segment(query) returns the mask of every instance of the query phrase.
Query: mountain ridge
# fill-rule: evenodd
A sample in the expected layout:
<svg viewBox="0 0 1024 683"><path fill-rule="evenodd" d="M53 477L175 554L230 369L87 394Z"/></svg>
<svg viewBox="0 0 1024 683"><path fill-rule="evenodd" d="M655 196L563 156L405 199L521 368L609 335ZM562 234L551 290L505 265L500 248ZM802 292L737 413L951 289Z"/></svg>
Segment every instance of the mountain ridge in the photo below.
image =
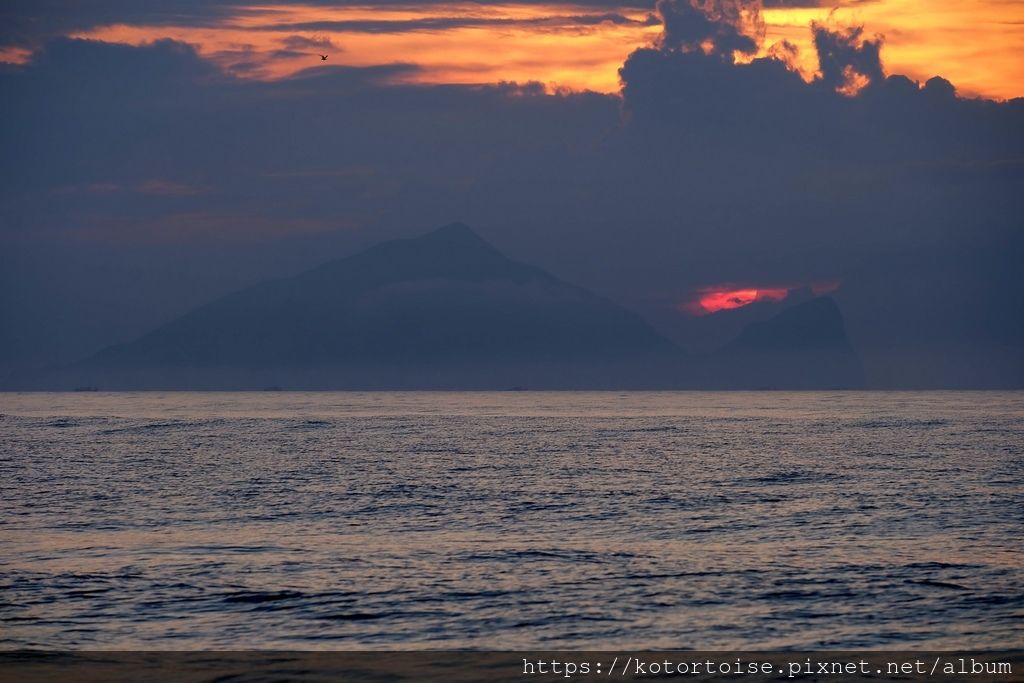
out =
<svg viewBox="0 0 1024 683"><path fill-rule="evenodd" d="M802 302L767 321L748 325L732 343L710 355L689 356L635 313L581 287L564 282L539 267L513 261L463 223L452 223L418 236L386 241L291 276L257 283L204 304L127 343L108 346L79 363L45 373L24 383L50 387L93 386L115 389L256 389L276 386L311 389L498 389L527 386L533 388L776 388L816 386L821 376L824 386L859 386L839 309L829 297Z"/></svg>
<svg viewBox="0 0 1024 683"><path fill-rule="evenodd" d="M681 350L632 312L577 286L565 283L536 266L514 262L465 225L457 222L416 237L387 241L346 257L332 260L294 276L259 283L207 303L128 343L107 347L77 366L80 384L141 388L158 387L255 387L264 384L330 388L359 387L500 387L525 381L540 386L629 384L629 377L644 373L650 357L678 356Z"/></svg>

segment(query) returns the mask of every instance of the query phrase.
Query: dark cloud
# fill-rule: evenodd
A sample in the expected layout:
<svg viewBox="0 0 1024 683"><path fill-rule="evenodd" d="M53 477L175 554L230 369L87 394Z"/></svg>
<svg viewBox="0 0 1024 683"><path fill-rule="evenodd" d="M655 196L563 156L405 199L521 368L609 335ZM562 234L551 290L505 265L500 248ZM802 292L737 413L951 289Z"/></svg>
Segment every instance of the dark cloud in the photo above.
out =
<svg viewBox="0 0 1024 683"><path fill-rule="evenodd" d="M764 33L764 22L760 15L761 0L658 0L657 9L664 27L661 42L662 49L687 51L705 51L729 62L733 62L733 52L749 54L756 52Z"/></svg>
<svg viewBox="0 0 1024 683"><path fill-rule="evenodd" d="M288 30L297 31L326 31L388 34L423 31L440 31L464 28L493 27L551 28L586 27L609 23L619 25L650 25L658 23L652 15L643 20L636 20L617 13L603 13L601 14L561 15L527 18L479 17L469 16L442 16L397 20L348 20L297 22L282 24L269 23L258 27L259 30L274 31Z"/></svg>
<svg viewBox="0 0 1024 683"><path fill-rule="evenodd" d="M848 6L862 4L872 4L880 0L844 0L840 3L835 0L765 0L762 6L773 8L814 8L819 7L834 8L838 6Z"/></svg>
<svg viewBox="0 0 1024 683"><path fill-rule="evenodd" d="M863 27L859 26L831 29L825 25L816 22L811 25L814 43L818 57L821 82L827 87L834 90L846 90L856 86L862 87L869 84L879 82L885 77L880 55L882 43L881 37L867 39L863 37Z"/></svg>
<svg viewBox="0 0 1024 683"><path fill-rule="evenodd" d="M361 69L326 66L272 83L231 79L184 45L168 41L137 48L74 40L52 41L26 66L0 73L6 125L0 130L0 352L5 367L70 358L130 337L210 297L266 277L287 274L373 242L463 219L515 258L535 263L633 308L684 344L697 344L716 315L697 320L679 314L678 306L707 284L840 282L836 295L853 338L875 378L933 378L953 384L1021 378L1024 337L1021 214L1024 207L1024 103L961 99L946 81L919 82L870 70L859 35L836 64L855 65L871 80L855 97L836 92L834 80L807 84L777 58L736 65L704 50L638 49L622 67L623 95L548 94L537 84L504 84L486 87L387 85L416 67L398 65Z"/></svg>
<svg viewBox="0 0 1024 683"><path fill-rule="evenodd" d="M21 45L36 46L47 39L98 26L114 24L131 24L209 26L214 25L239 12L241 3L198 0L163 0L159 1L107 0L85 3L72 0L11 0L0 4L0 45Z"/></svg>
<svg viewBox="0 0 1024 683"><path fill-rule="evenodd" d="M952 85L940 78L921 85L903 76L884 77L874 41L867 45L857 30L828 31L815 27L833 62L825 78L807 85L777 59L758 59L749 64L731 65L699 53L648 49L634 52L621 70L625 109L630 125L622 132L630 147L648 150L644 187L653 213L667 211L657 200L674 194L680 207L679 226L687 236L687 248L699 251L711 266L703 277L744 282L744 273L759 272L762 283L800 270L805 282L814 275L806 266L831 264L818 274L843 282L839 293L858 341L872 358L879 375L924 382L925 368L964 381L981 367L1002 367L1021 381L1023 326L1016 314L1024 301L1024 278L1009 265L1011 253L1021 256L1024 243L1016 220L1024 166L1024 99L1006 103L956 98ZM865 77L866 85L855 98L842 93L851 69Z"/></svg>
<svg viewBox="0 0 1024 683"><path fill-rule="evenodd" d="M320 50L324 49L341 50L340 46L334 44L330 38L326 36L314 36L292 35L285 38L282 43L287 50L300 51L306 49L313 49Z"/></svg>
<svg viewBox="0 0 1024 683"><path fill-rule="evenodd" d="M140 25L215 26L230 18L261 12L248 0L93 0L87 3L76 0L8 0L0 5L0 45L36 45L49 38L105 25L116 24ZM594 12L616 17L616 10L655 10L656 0L578 0L558 6L579 8L582 15L589 16ZM344 6L374 7L409 6L408 0L279 0L275 5L290 5L335 7ZM765 0L764 7L806 7L833 6L834 2L823 0ZM426 0L416 4L425 9L433 5L441 9L452 4L447 0ZM524 4L551 5L550 0L520 0Z"/></svg>
<svg viewBox="0 0 1024 683"><path fill-rule="evenodd" d="M75 0L9 0L0 5L0 46L24 46L35 47L50 38L112 24L207 27L220 25L231 18L260 15L264 10L244 0L96 0L86 3ZM586 0L561 6L580 8L580 20L587 23L625 20L615 9L654 9L654 0ZM290 5L336 7L350 6L367 7L409 6L405 0L282 0L274 5ZM417 22L352 22L346 30L362 30L375 32L430 29L430 24L415 29ZM452 3L442 0L429 0L418 5L426 10L433 4L443 14ZM436 19L435 28L444 28L447 24L458 25L459 17ZM329 27L335 22L310 23L308 27ZM543 0L522 0L526 4L551 4Z"/></svg>

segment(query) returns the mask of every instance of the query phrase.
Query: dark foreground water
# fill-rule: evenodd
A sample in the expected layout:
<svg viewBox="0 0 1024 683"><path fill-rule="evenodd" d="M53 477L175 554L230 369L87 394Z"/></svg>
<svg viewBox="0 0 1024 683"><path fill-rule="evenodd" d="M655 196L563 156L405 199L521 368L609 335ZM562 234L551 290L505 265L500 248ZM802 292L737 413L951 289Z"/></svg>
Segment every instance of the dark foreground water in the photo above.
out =
<svg viewBox="0 0 1024 683"><path fill-rule="evenodd" d="M1019 648L1024 632L1024 393L414 393L84 394L0 394L0 648L504 648Z"/></svg>

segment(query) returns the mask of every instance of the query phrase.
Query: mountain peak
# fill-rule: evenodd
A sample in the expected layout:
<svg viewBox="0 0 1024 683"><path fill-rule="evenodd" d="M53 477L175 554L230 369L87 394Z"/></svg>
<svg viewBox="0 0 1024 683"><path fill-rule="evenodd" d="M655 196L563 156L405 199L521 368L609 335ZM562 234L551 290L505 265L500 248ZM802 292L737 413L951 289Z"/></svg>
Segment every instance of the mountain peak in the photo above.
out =
<svg viewBox="0 0 1024 683"><path fill-rule="evenodd" d="M770 319L749 324L734 341L722 350L710 365L712 382L722 386L786 389L857 388L863 386L863 368L846 335L841 310L832 298L825 296L811 299L787 308Z"/></svg>
<svg viewBox="0 0 1024 683"><path fill-rule="evenodd" d="M849 347L842 314L832 297L822 296L805 301L785 310L769 320L750 324L741 333L733 345L756 350L845 349Z"/></svg>
<svg viewBox="0 0 1024 683"><path fill-rule="evenodd" d="M460 237L471 237L479 239L479 236L468 226L461 222L453 222L435 229L423 235L423 237L427 237L434 236L439 237L443 236Z"/></svg>
<svg viewBox="0 0 1024 683"><path fill-rule="evenodd" d="M71 386L190 387L228 387L293 386L323 388L417 388L462 387L498 388L527 383L531 386L617 386L662 380L661 364L674 362L676 348L636 315L581 288L563 283L537 267L512 261L462 223L453 223L416 237L388 241L289 278L266 281L208 303L131 342L107 349L73 367L62 381Z"/></svg>
<svg viewBox="0 0 1024 683"><path fill-rule="evenodd" d="M436 243L451 246L481 247L483 246L493 250L493 246L467 225L461 222L453 222L413 238L412 241L420 243Z"/></svg>

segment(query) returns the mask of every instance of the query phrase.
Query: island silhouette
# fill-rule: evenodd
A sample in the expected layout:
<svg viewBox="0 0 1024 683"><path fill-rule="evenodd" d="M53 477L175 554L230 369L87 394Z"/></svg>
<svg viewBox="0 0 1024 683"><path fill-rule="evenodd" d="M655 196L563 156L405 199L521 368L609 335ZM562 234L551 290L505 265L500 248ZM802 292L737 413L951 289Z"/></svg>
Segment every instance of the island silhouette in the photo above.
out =
<svg viewBox="0 0 1024 683"><path fill-rule="evenodd" d="M713 354L691 355L660 333L636 313L580 287L565 282L539 268L511 260L463 223L453 223L417 237L383 242L351 256L334 260L295 276L262 282L209 302L127 343L110 346L79 362L13 378L11 388L52 389L86 386L105 389L260 390L269 387L291 389L495 389L854 388L863 383L859 360L848 340L840 311L831 297L817 297L786 309L769 320L748 325L734 341Z"/></svg>

